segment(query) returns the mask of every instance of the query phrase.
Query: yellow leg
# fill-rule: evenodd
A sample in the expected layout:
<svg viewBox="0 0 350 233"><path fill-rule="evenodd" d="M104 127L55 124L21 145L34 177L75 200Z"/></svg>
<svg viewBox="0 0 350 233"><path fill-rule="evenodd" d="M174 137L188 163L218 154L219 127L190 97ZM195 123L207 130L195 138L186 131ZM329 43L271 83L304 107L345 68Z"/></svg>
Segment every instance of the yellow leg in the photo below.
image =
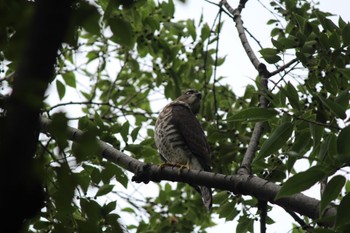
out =
<svg viewBox="0 0 350 233"><path fill-rule="evenodd" d="M179 169L178 174L180 175L182 169L190 169L190 163L188 162L185 164L181 164L173 163L165 162L159 166L162 167L160 168L167 166L178 167Z"/></svg>

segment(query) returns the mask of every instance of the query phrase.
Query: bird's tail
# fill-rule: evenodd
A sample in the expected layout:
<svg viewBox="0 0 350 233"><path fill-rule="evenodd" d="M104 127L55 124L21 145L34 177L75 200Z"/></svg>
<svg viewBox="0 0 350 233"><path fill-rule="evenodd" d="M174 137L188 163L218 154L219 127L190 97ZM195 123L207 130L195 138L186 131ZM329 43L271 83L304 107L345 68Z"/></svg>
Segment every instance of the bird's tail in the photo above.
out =
<svg viewBox="0 0 350 233"><path fill-rule="evenodd" d="M205 186L199 186L200 191L202 198L202 200L207 209L210 210L212 206L212 190L209 188Z"/></svg>

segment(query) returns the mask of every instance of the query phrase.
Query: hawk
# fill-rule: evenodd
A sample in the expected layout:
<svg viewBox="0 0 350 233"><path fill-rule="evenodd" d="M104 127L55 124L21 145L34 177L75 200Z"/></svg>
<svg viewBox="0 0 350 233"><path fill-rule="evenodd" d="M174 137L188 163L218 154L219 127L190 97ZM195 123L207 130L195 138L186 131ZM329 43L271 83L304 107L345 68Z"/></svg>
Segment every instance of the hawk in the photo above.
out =
<svg viewBox="0 0 350 233"><path fill-rule="evenodd" d="M200 109L201 93L195 90L188 90L174 101L164 107L160 113L156 122L154 139L161 158L166 163L175 165L186 166L190 169L210 171L210 165L211 155L209 146L205 134L196 116ZM197 186L191 185L202 195L202 200L207 209L210 210L212 203L212 193L211 189L205 186Z"/></svg>

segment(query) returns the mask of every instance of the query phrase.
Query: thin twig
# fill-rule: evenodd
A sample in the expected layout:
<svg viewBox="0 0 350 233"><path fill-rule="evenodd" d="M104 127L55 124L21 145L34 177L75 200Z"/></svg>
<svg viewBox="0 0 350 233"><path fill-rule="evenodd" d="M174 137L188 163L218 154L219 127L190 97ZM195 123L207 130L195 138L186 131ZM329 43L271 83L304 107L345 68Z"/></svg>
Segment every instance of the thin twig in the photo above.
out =
<svg viewBox="0 0 350 233"><path fill-rule="evenodd" d="M248 32L248 34L258 45L262 50L263 48L263 47L260 42L256 37L255 39L255 36L251 33L249 31L245 26L244 29L247 34Z"/></svg>
<svg viewBox="0 0 350 233"><path fill-rule="evenodd" d="M292 117L302 121L316 125L322 126L328 128L339 130L341 130L341 128L336 126L334 126L320 122L314 121L299 117L293 114L291 114L288 112L282 109L281 111L285 114L286 114Z"/></svg>
<svg viewBox="0 0 350 233"><path fill-rule="evenodd" d="M217 72L218 60L219 46L221 27L221 22L222 10L222 6L220 6L218 23L218 27L216 49L215 61L214 68L214 77L213 86L212 91L213 89L214 103L214 108L216 116L216 126L218 129L219 125L219 117L217 104L216 91Z"/></svg>
<svg viewBox="0 0 350 233"><path fill-rule="evenodd" d="M323 195L328 182L328 178L326 177L320 181L320 192L321 198Z"/></svg>
<svg viewBox="0 0 350 233"><path fill-rule="evenodd" d="M279 68L274 71L270 73L270 77L271 77L283 71L289 67L293 64L299 61L297 60L299 59L295 58L293 59L284 65L279 67Z"/></svg>
<svg viewBox="0 0 350 233"><path fill-rule="evenodd" d="M69 101L71 102L60 103L49 108L50 109L45 110L45 112L49 112L56 108L69 105L96 105L100 106L105 105L112 107L110 103L106 102L97 102L87 101L77 102Z"/></svg>
<svg viewBox="0 0 350 233"><path fill-rule="evenodd" d="M284 208L285 211L297 222L298 222L298 223L302 228L303 229L309 232L308 229L309 229L313 228L302 219L294 212L290 210Z"/></svg>

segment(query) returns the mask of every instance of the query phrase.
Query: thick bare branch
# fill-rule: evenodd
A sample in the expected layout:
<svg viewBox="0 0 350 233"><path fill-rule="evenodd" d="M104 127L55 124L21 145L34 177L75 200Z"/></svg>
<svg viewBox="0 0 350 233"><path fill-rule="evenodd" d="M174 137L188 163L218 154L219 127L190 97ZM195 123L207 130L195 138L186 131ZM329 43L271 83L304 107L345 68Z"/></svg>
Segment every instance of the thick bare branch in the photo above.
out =
<svg viewBox="0 0 350 233"><path fill-rule="evenodd" d="M257 70L260 63L260 62L256 56L250 45L246 36L244 27L243 26L243 22L241 18L240 12L244 6L244 4L242 8L242 4L246 2L247 1L241 1L244 2L240 4L238 8L234 9L228 4L226 0L223 0L222 3L228 11L232 14L234 18L234 22L235 22L239 37L248 57L255 68Z"/></svg>
<svg viewBox="0 0 350 233"><path fill-rule="evenodd" d="M265 65L260 62L253 51L249 43L245 33L245 29L243 26L243 22L240 14L245 5L248 0L241 0L238 7L234 9L228 4L226 0L222 0L221 2L225 7L233 16L234 21L239 35L239 37L248 57L255 68L259 72L260 80L260 91L259 104L261 108L267 108L268 102L266 98L267 94L267 81L270 76L270 74L267 70ZM251 173L251 164L253 160L255 154L257 150L260 139L263 132L263 122L258 122L255 126L252 135L246 152L244 156L240 167L237 172L237 173L242 175Z"/></svg>
<svg viewBox="0 0 350 233"><path fill-rule="evenodd" d="M254 127L254 128L248 147L244 156L240 167L237 172L237 174L250 174L251 172L251 164L253 160L255 154L258 148L259 142L263 132L264 128L263 129L264 123L262 122L257 122ZM260 85L259 90L260 88L259 107L262 108L266 108L268 107L267 92L268 88L267 84L267 80L269 76L269 72L267 71L266 66L261 63L259 66Z"/></svg>
<svg viewBox="0 0 350 233"><path fill-rule="evenodd" d="M320 217L319 207L320 201L302 194L298 194L285 198L280 199L275 201L274 198L281 187L256 176L244 175L229 175L184 169L180 170L176 167L162 167L158 165L147 164L137 160L114 148L102 141L98 141L99 149L99 153L106 159L135 174L133 180L137 182L146 182L153 181L157 182L164 180L189 183L208 186L219 189L231 191L234 193L253 196L261 200L269 201L271 203L276 204L284 208L309 217L316 220ZM68 127L67 134L68 139L79 143L83 137L83 131ZM41 118L41 132L46 133L50 133L50 120L45 118ZM323 217L336 216L336 207L329 207L324 213ZM334 222L325 222L324 225L331 226Z"/></svg>

